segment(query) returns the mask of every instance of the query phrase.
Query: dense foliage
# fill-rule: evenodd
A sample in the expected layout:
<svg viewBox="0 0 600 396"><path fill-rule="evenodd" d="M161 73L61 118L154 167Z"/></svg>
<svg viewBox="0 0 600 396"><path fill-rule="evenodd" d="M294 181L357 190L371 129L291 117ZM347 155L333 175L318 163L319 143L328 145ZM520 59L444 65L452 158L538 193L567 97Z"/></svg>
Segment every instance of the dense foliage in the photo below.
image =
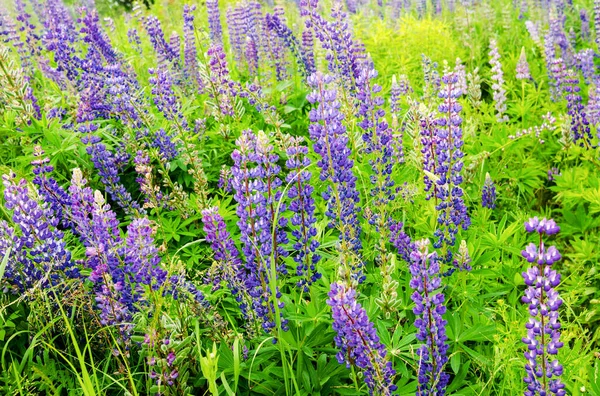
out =
<svg viewBox="0 0 600 396"><path fill-rule="evenodd" d="M123 8L112 2L47 0L16 0L0 7L0 170L3 175L0 229L0 393L8 395L200 395L204 394L319 395L600 395L600 74L595 62L600 52L600 1L534 0L513 1L469 0L304 0L276 4L251 1L184 4L162 0Z"/></svg>

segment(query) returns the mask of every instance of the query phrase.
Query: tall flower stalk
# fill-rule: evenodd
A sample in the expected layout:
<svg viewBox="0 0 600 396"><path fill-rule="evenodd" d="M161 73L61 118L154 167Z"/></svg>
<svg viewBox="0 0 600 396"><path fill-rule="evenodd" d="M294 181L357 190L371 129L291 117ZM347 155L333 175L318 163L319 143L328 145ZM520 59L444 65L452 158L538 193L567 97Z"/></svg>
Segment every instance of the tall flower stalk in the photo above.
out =
<svg viewBox="0 0 600 396"><path fill-rule="evenodd" d="M506 91L504 87L504 74L502 68L502 64L500 61L501 56L500 56L496 40L492 39L490 42L490 49L489 53L490 59L490 64L492 67L492 74L491 78L493 82L492 86L493 92L493 97L496 109L496 117L498 122L507 122L509 116L505 115L506 109Z"/></svg>
<svg viewBox="0 0 600 396"><path fill-rule="evenodd" d="M554 220L545 218L541 220L535 217L528 220L525 224L525 228L528 233L537 233L539 238L538 245L531 243L522 252L523 257L533 265L522 273L527 288L521 300L528 305L530 317L526 325L528 335L522 339L528 349L525 353L526 363L525 368L527 375L524 380L527 386L525 396L546 395L551 393L558 396L566 395L565 387L560 378L564 370L557 359L553 359L564 344L560 341L559 307L563 304L556 289L560 282L562 276L551 266L562 258L556 246L545 247L543 235L550 236L558 233L560 229Z"/></svg>
<svg viewBox="0 0 600 396"><path fill-rule="evenodd" d="M349 368L354 364L364 372L364 380L369 390L369 395L390 396L397 388L393 383L395 372L390 361L386 357L386 348L380 341L374 326L368 317L365 310L357 301L357 293L352 287L342 282L332 283L327 304L332 307L333 327L337 334L333 340L340 349L336 356L339 363L344 364Z"/></svg>
<svg viewBox="0 0 600 396"><path fill-rule="evenodd" d="M463 191L460 185L463 180L461 173L463 166L463 141L460 112L462 108L457 99L463 94L457 86L458 80L457 74L453 72L443 76L442 80L444 84L439 94L443 101L439 106L440 117L436 119L434 146L435 156L435 174L437 178L435 185L436 209L438 213L438 222L439 226L435 233L437 240L434 246L438 248L454 246L459 227L466 230L471 223L463 197ZM451 255L448 249L446 259L450 261Z"/></svg>
<svg viewBox="0 0 600 396"><path fill-rule="evenodd" d="M444 395L450 376L444 372L444 367L448 360L447 353L448 348L446 330L447 321L442 316L446 311L444 294L440 290L441 286L440 267L440 260L436 252L428 253L429 240L425 239L414 243L414 249L410 254L410 261L409 269L412 276L410 286L414 291L411 298L415 304L413 311L416 316L415 325L417 329L417 339L423 343L418 350L419 362L418 378L419 384L417 392L417 396L440 396Z"/></svg>
<svg viewBox="0 0 600 396"><path fill-rule="evenodd" d="M359 254L362 246L360 238L361 228L358 220L359 204L360 199L356 184L357 179L353 172L353 161L350 157L351 152L349 147L346 129L342 123L344 117L340 111L340 104L337 98L337 92L326 87L334 80L330 76L317 72L308 78L308 84L314 90L307 97L308 101L316 105L310 112L309 116L311 123L309 130L310 136L314 144L314 151L321 157L316 166L322 169L320 180L328 182L327 189L322 196L327 202L327 209L326 214L330 220L329 227L339 229L340 248L342 264L342 278L352 278L359 282L364 280L362 269L363 264Z"/></svg>

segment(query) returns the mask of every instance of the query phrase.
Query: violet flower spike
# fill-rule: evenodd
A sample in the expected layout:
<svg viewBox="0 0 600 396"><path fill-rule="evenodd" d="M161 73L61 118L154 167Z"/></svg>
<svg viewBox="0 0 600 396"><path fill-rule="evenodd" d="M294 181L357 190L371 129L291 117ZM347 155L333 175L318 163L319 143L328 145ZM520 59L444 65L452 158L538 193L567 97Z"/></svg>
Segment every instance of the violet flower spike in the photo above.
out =
<svg viewBox="0 0 600 396"><path fill-rule="evenodd" d="M565 387L560 378L563 372L563 368L559 361L553 357L563 345L560 339L559 307L563 304L555 288L560 284L561 276L551 266L562 258L555 246L545 247L543 236L557 234L560 229L554 220L545 218L541 220L535 217L528 220L525 224L525 228L528 233L537 233L539 237L539 244L530 243L522 253L523 257L532 264L522 275L527 288L521 300L527 305L530 317L526 324L527 334L522 340L527 346L527 350L524 355L526 359L525 369L527 376L523 379L527 387L524 393L527 396L545 395L552 394L559 396L566 395Z"/></svg>
<svg viewBox="0 0 600 396"><path fill-rule="evenodd" d="M419 360L418 380L419 384L416 395L423 396L444 395L450 376L444 372L444 367L448 360L447 354L448 348L446 330L447 321L442 316L447 311L444 303L445 297L441 291L440 262L436 252L429 253L428 247L429 241L425 239L416 242L410 256L411 261L409 267L412 277L409 285L414 291L411 298L415 304L413 311L416 316L415 325L417 329L416 338L423 343L418 350Z"/></svg>
<svg viewBox="0 0 600 396"><path fill-rule="evenodd" d="M358 219L360 197L356 185L356 177L353 172L353 162L350 158L350 150L346 130L342 122L344 118L343 114L339 111L341 105L337 99L337 92L326 87L334 80L330 76L317 72L308 78L308 85L314 90L307 97L308 101L316 106L309 113L310 124L309 131L311 139L314 143L314 150L320 157L317 166L322 169L320 176L320 181L328 181L327 189L322 196L327 202L327 209L326 214L331 220L328 227L339 229L340 249L345 256L358 258L359 263L353 263L350 268L351 274L343 274L361 282L365 279L362 270L363 263L359 256L362 245L360 238L361 228Z"/></svg>
<svg viewBox="0 0 600 396"><path fill-rule="evenodd" d="M332 307L333 327L337 334L334 338L336 345L340 350L336 356L339 363L344 364L349 368L352 363L364 372L364 380L369 390L369 395L390 396L398 388L393 383L393 378L396 373L391 363L386 357L386 347L381 343L373 324L369 319L364 309L357 301L357 292L345 283L332 283L328 297L327 304Z"/></svg>
<svg viewBox="0 0 600 396"><path fill-rule="evenodd" d="M485 181L482 190L482 207L493 209L496 207L496 189L495 185L490 176L489 173L486 173Z"/></svg>

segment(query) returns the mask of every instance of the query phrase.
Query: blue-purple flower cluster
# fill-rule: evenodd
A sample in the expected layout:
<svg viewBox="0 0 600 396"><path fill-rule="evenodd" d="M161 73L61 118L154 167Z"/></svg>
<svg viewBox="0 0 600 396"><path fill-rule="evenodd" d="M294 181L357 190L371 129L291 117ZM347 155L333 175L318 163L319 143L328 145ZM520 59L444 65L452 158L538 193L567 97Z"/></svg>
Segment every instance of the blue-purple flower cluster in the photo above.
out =
<svg viewBox="0 0 600 396"><path fill-rule="evenodd" d="M487 172L482 190L482 207L492 209L496 208L496 188L494 183L489 174Z"/></svg>
<svg viewBox="0 0 600 396"><path fill-rule="evenodd" d="M550 236L558 233L560 229L553 219L539 219L535 217L528 220L525 224L525 228L528 233L537 233L539 240L538 245L531 243L522 252L523 257L532 265L522 275L527 288L521 300L528 305L530 317L526 325L528 335L522 339L528 348L525 357L527 361L525 368L527 375L524 379L527 386L525 396L547 395L551 393L558 396L566 395L565 386L560 379L564 369L557 359L553 359L563 345L560 339L559 307L563 304L556 289L560 282L562 276L551 266L562 258L556 246L545 247L543 236Z"/></svg>
<svg viewBox="0 0 600 396"><path fill-rule="evenodd" d="M63 233L59 228L60 222L50 205L44 202L37 195L37 191L28 187L26 180L22 179L17 182L15 173L3 176L5 208L12 212L11 219L16 228L11 227L5 220L0 221L0 255L3 259L8 253L8 261L0 286L5 290L9 290L15 293L24 293L34 289L42 289L50 287L65 287L64 281L69 278L76 278L80 276L78 267L66 247Z"/></svg>
<svg viewBox="0 0 600 396"><path fill-rule="evenodd" d="M287 271L281 260L289 254L284 246L289 242L285 228L288 220L281 215L285 210L285 205L280 203L282 198L281 181L278 176L280 168L277 164L279 157L273 153L273 147L264 133L255 134L246 129L236 141L236 148L232 155L234 163L232 170L232 187L234 191L234 198L238 205L236 211L239 219L237 223L241 233L242 251L246 260L245 267L246 275L245 284L252 299L252 308L262 320L263 329L268 332L276 326L275 307L272 300L281 298L277 290L276 295L272 297L270 282L277 282L277 273L284 275ZM279 308L283 308L283 302L278 302ZM286 328L284 319L281 327Z"/></svg>
<svg viewBox="0 0 600 396"><path fill-rule="evenodd" d="M290 185L287 196L290 200L288 208L293 214L290 220L291 225L298 228L293 229L291 235L296 239L292 247L295 251L294 260L297 264L296 273L300 278L297 285L307 293L311 284L321 278L321 274L316 269L316 265L321 257L316 251L320 244L316 238L317 232L315 225L317 220L315 216L315 202L313 197L314 187L310 184L312 173L306 169L311 165L308 156L308 147L301 144L302 138L293 138L286 151L288 158L285 165L290 171L285 179Z"/></svg>
<svg viewBox="0 0 600 396"><path fill-rule="evenodd" d="M440 259L435 251L430 254L428 249L429 241L425 239L415 242L414 249L410 254L410 262L409 269L412 276L410 286L414 291L411 298L415 304L413 311L416 316L415 325L417 329L417 339L423 343L418 351L419 357L419 367L418 378L419 384L417 395L421 396L430 395L444 395L450 376L444 372L444 367L448 360L447 354L448 348L446 330L447 321L442 318L446 311L444 294L440 290L441 286L440 267Z"/></svg>
<svg viewBox="0 0 600 396"><path fill-rule="evenodd" d="M461 173L463 165L463 141L460 112L462 108L457 99L463 94L457 86L458 80L456 73L451 73L443 76L444 87L440 91L439 95L443 100L438 109L441 114L435 121L435 140L432 144L435 148L435 174L438 178L435 182L436 209L439 213L438 218L438 227L435 233L437 240L434 245L437 249L445 245L454 246L458 228L468 229L470 220L463 197L463 191L460 185L463 180Z"/></svg>
<svg viewBox="0 0 600 396"><path fill-rule="evenodd" d="M569 70L564 79L563 88L567 102L568 114L570 118L570 129L572 136L573 142L583 147L590 148L591 144L590 140L592 139L591 130L585 108L582 103L582 99L580 94L579 79L577 75L573 71Z"/></svg>
<svg viewBox="0 0 600 396"><path fill-rule="evenodd" d="M362 245L360 238L361 229L358 217L359 209L358 204L360 199L356 186L356 177L352 171L353 161L350 157L350 151L346 129L342 122L344 117L340 112L340 104L337 100L336 91L327 87L333 80L330 76L317 72L308 78L308 84L314 90L306 97L309 102L316 105L310 112L309 116L310 122L309 131L314 151L321 157L316 166L322 169L319 180L328 182L327 189L323 194L323 198L327 201L327 209L326 214L331 220L328 226L339 229L340 235L341 249L343 253L352 253L358 255ZM364 279L361 268L363 264L359 258L359 263L353 265L352 276L360 282Z"/></svg>
<svg viewBox="0 0 600 396"><path fill-rule="evenodd" d="M398 388L393 383L395 372L390 361L386 359L386 347L381 343L373 324L369 319L363 307L357 301L357 293L353 288L344 283L332 283L327 304L332 307L333 327L337 334L334 339L339 351L336 356L340 364L345 364L348 368L355 365L364 372L364 380L369 390L369 395L391 395Z"/></svg>

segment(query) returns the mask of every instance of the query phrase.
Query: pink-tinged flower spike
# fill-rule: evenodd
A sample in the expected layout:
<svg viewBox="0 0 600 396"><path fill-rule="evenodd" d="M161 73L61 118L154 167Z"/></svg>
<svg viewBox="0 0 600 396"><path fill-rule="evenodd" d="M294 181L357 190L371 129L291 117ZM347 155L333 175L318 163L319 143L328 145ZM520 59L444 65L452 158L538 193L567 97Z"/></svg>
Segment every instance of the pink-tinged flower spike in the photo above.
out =
<svg viewBox="0 0 600 396"><path fill-rule="evenodd" d="M497 43L495 39L491 39L490 42L490 51L488 55L490 56L490 64L492 67L492 78L493 83L492 87L493 91L493 97L497 113L496 116L498 122L507 122L509 117L504 114L506 111L506 91L504 87L504 76L500 59L501 57L499 53Z"/></svg>
<svg viewBox="0 0 600 396"><path fill-rule="evenodd" d="M528 233L537 233L539 237L539 246L531 242L522 253L523 257L533 265L521 274L527 286L522 301L528 305L528 309L531 316L525 326L527 330L527 336L522 339L528 348L524 355L527 360L525 367L527 375L524 380L528 388L523 393L527 396L546 395L553 394L559 396L565 395L564 385L560 379L563 369L558 360L552 358L564 344L560 340L560 323L558 319L558 309L563 303L555 289L560 283L560 276L551 266L562 258L556 246L544 247L543 235L552 235L558 233L560 229L554 220L545 218L541 220L536 217L529 219L525 224L525 228Z"/></svg>
<svg viewBox="0 0 600 396"><path fill-rule="evenodd" d="M526 56L525 49L523 46L521 52L516 68L516 78L519 80L527 80L531 79L530 71Z"/></svg>
<svg viewBox="0 0 600 396"><path fill-rule="evenodd" d="M373 324L369 319L364 308L357 301L357 292L345 283L332 283L327 304L332 307L333 327L337 334L334 339L336 346L341 349L336 356L339 363L344 364L349 368L353 364L364 372L364 380L369 390L370 395L386 396L391 395L398 388L393 383L393 378L396 374L391 362L387 359L385 346L381 343Z"/></svg>

